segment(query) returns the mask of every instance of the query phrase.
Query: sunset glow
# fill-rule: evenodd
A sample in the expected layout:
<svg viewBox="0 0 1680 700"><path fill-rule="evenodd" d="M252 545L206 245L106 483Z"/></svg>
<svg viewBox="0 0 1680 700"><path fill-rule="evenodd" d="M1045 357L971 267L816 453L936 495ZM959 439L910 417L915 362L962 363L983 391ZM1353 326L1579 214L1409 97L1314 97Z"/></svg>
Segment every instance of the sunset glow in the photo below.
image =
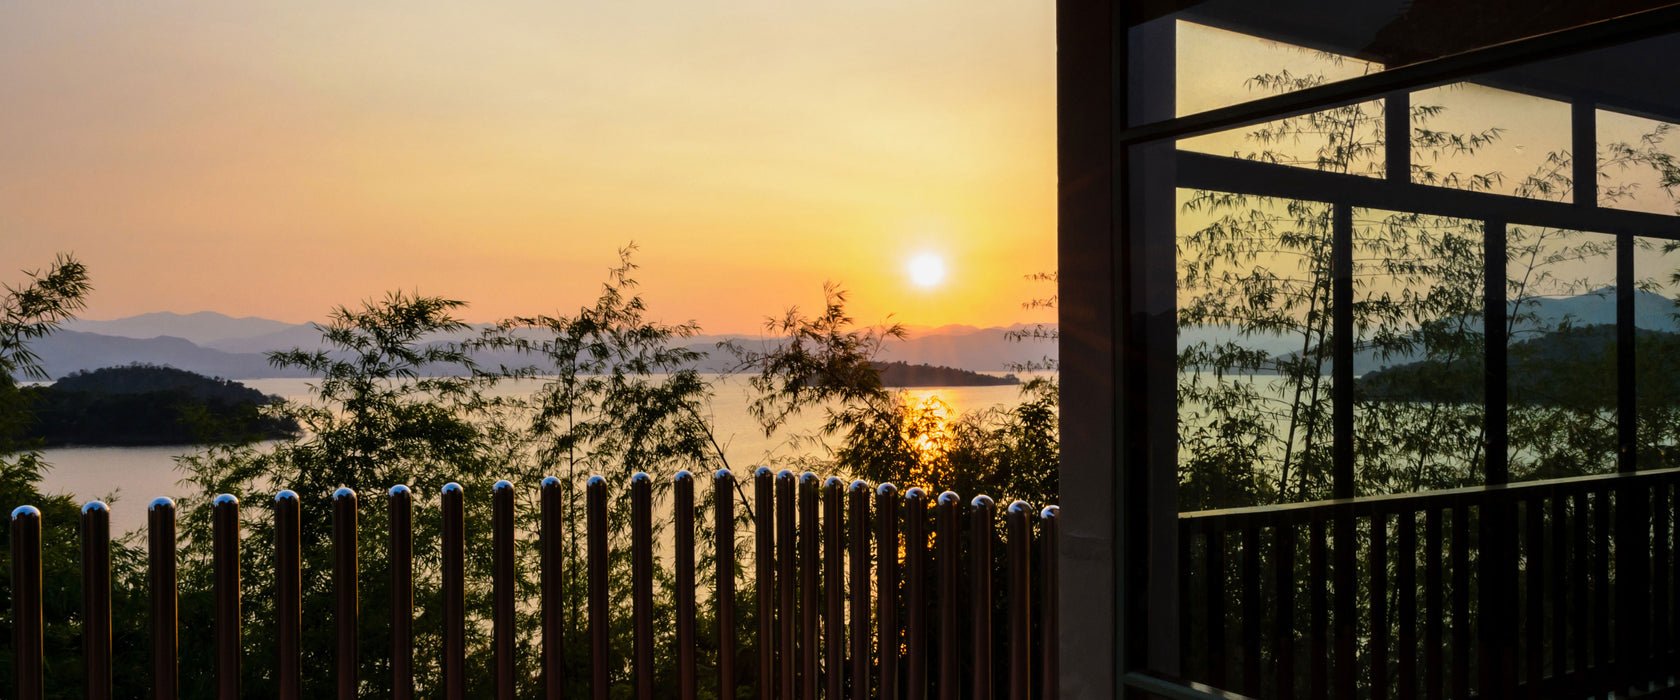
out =
<svg viewBox="0 0 1680 700"><path fill-rule="evenodd" d="M946 273L945 264L941 258L933 254L923 254L917 256L910 261L908 267L912 281L919 287L935 287L944 280Z"/></svg>
<svg viewBox="0 0 1680 700"><path fill-rule="evenodd" d="M294 322L323 319L330 308L405 289L467 300L473 322L577 308L591 300L621 245L639 244L637 279L653 313L670 321L697 320L707 332L745 332L787 306L818 303L825 280L843 283L859 320L893 317L911 324L1008 325L1025 319L1019 303L1038 293L1021 275L1055 267L1054 4L1041 2L865 4L836 0L788 5L730 0L704 3L372 4L188 2L116 6L72 1L0 4L0 266L14 272L71 251L88 264L95 288L85 318L107 319L155 311L211 311ZM962 279L946 278L939 298L905 300L901 244L945 243L926 231L963 231Z"/></svg>

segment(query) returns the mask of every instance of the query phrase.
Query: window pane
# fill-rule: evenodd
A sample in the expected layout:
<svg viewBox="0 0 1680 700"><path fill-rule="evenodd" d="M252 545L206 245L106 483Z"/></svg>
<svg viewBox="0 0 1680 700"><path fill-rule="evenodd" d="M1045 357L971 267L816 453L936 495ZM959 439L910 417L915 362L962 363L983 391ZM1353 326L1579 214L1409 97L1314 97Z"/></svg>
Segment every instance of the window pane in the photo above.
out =
<svg viewBox="0 0 1680 700"><path fill-rule="evenodd" d="M1640 281L1640 288L1635 297L1635 315L1638 331L1635 337L1635 358L1638 465L1642 469L1680 467L1680 362L1680 307L1674 302L1680 292L1675 276L1680 273L1680 256L1673 253L1670 241L1640 238L1635 253L1635 275Z"/></svg>
<svg viewBox="0 0 1680 700"><path fill-rule="evenodd" d="M1484 226L1478 221L1373 210L1354 210L1354 316L1357 329L1354 371L1356 376L1355 435L1356 474L1361 494L1401 493L1482 484L1485 404L1482 377L1484 362Z"/></svg>

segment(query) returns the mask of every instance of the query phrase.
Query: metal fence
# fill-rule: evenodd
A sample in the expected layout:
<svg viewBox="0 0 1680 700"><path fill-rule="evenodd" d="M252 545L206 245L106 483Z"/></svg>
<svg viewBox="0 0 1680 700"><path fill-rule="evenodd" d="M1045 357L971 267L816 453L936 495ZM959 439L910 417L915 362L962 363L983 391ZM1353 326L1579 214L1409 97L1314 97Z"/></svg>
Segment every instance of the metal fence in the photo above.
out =
<svg viewBox="0 0 1680 700"><path fill-rule="evenodd" d="M732 700L741 682L755 682L757 698L927 700L931 689L939 699L1057 697L1056 616L1058 509L1052 505L1037 512L1020 500L1004 507L1001 554L997 547L997 505L983 494L964 505L956 493L929 494L882 485L759 468L754 475L753 574L756 578L757 630L743 629L736 612L734 476L726 469L714 475L715 568L708 573L696 570L695 477L684 470L673 477L675 652L681 698L697 698L697 577L712 576L718 617L717 696ZM496 697L514 698L518 682L541 684L543 698L561 698L563 679L584 669L567 668L561 649L561 481L549 476L540 485L541 674L533 681L515 674L515 485L505 480L494 485L492 496L492 652ZM22 505L11 514L15 676L19 698L40 698L43 692L42 523L38 509ZM112 592L109 508L95 500L82 508L83 637L88 698L112 697ZM176 506L160 497L148 506L152 687L155 698L175 698L179 692ZM212 505L216 694L223 699L241 696L240 502L224 493ZM300 497L288 489L274 497L279 696L298 698L303 684ZM358 685L358 494L344 487L332 495L333 589L336 632L333 678L339 698L357 697ZM466 693L465 490L452 482L441 491L443 618L442 695L459 699ZM414 695L412 492L400 484L388 490L393 688L398 699ZM630 479L635 696L654 697L653 479L639 472ZM587 570L591 697L608 698L609 608L607 479L596 475L586 482ZM742 633L756 633L758 678L738 679L735 661Z"/></svg>

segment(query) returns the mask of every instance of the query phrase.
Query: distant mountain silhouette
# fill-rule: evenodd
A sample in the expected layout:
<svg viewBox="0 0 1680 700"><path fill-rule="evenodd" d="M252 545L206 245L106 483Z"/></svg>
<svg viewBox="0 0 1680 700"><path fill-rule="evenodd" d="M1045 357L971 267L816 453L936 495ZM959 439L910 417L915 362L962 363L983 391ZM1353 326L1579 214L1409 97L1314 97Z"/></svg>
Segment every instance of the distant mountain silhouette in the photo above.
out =
<svg viewBox="0 0 1680 700"><path fill-rule="evenodd" d="M105 321L75 321L57 333L34 342L48 376L56 378L75 371L139 363L165 365L202 374L233 379L309 376L297 370L280 371L270 367L264 352L297 348L311 351L323 348L320 330L312 324L291 324L259 318L235 318L212 312L185 314L162 312ZM1019 364L1056 358L1056 344L1042 341L1010 341L1005 334L1025 326L978 328L959 324L931 328L915 328L906 341L888 340L876 360L958 368L973 371L1005 371ZM734 368L733 358L716 347L719 341L733 340L750 345L766 341L759 336L737 335L698 335L684 344L709 356L697 367L704 371L724 371ZM505 351L485 353L478 358L485 367L533 365L532 356ZM476 324L465 332L434 338L433 343L474 337L489 324ZM517 333L538 341L544 336L539 330L524 330Z"/></svg>
<svg viewBox="0 0 1680 700"><path fill-rule="evenodd" d="M110 336L145 339L166 336L184 339L202 347L215 347L218 342L263 336L299 328L309 329L308 324L293 324L253 317L234 318L215 312L204 311L188 314L158 312L105 321L73 320L63 325L64 329Z"/></svg>

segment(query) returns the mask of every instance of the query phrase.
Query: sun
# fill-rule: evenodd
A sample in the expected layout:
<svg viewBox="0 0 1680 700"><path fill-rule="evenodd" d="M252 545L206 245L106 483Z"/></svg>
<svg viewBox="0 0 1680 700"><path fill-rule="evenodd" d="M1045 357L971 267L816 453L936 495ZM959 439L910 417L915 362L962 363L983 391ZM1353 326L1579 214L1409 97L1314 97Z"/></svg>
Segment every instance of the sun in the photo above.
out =
<svg viewBox="0 0 1680 700"><path fill-rule="evenodd" d="M911 279L915 285L922 287L932 287L943 281L946 272L943 260L935 254L925 253L912 258L909 262L908 267Z"/></svg>

